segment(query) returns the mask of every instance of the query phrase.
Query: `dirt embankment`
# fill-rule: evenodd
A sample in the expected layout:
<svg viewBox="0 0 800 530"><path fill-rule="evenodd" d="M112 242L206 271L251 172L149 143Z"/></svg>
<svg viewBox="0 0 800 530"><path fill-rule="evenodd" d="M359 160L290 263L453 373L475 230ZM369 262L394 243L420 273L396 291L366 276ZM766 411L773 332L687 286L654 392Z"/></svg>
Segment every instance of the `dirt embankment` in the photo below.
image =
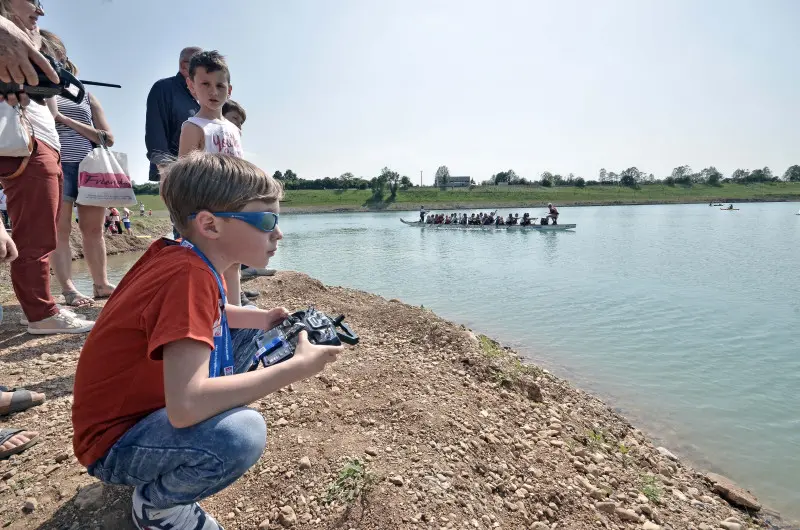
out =
<svg viewBox="0 0 800 530"><path fill-rule="evenodd" d="M171 223L167 217L140 217L132 219L132 235L127 234L115 235L106 232L105 236L106 250L108 255L145 250L153 240L166 234L171 230ZM13 300L14 296L10 278L9 264L0 264L0 304ZM83 258L83 251L82 238L78 227L74 226L71 233L70 242L73 259Z"/></svg>
<svg viewBox="0 0 800 530"><path fill-rule="evenodd" d="M693 529L769 527L752 496L717 477L710 478L688 467L666 451L653 447L648 438L602 402L537 367L522 364L514 352L422 309L355 290L326 286L300 273L282 272L250 282L247 287L261 291L259 307L282 305L294 310L313 303L326 312L343 314L362 340L322 374L252 404L268 421L268 447L260 461L240 481L202 504L228 529L463 529ZM40 430L43 442L0 464L0 524L5 528L79 529L90 528L130 529L130 488L101 486L85 473L72 454L70 412L74 372L83 338L70 336L34 338L14 324L19 309L14 307L0 330L0 370L7 384L48 393L46 404L3 420L5 424Z"/></svg>

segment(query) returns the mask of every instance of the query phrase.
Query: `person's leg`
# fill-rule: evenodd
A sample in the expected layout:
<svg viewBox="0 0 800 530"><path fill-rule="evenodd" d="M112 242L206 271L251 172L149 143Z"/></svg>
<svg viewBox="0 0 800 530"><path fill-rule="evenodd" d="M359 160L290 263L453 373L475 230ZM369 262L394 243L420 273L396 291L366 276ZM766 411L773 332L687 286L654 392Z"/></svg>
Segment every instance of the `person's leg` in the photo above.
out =
<svg viewBox="0 0 800 530"><path fill-rule="evenodd" d="M84 307L92 304L92 299L78 291L72 279L72 251L70 245L70 236L72 228L72 200L65 196L59 214L57 224L58 229L56 249L51 258L51 264L65 300L65 305L76 307Z"/></svg>
<svg viewBox="0 0 800 530"><path fill-rule="evenodd" d="M38 140L26 168L18 177L2 181L8 200L8 211L13 227L13 235L18 251L18 258L11 263L11 276L13 288L25 314L32 325L59 313L55 301L50 293L50 271L49 256L57 247L57 219L62 197L61 183L62 177L58 152ZM0 175L12 174L19 166L20 158L2 157L0 161Z"/></svg>
<svg viewBox="0 0 800 530"><path fill-rule="evenodd" d="M103 207L79 205L79 224L83 240L84 254L89 270L93 280L94 290L97 295L104 297L110 296L116 286L110 284L107 276L106 253L105 241L103 237L104 211Z"/></svg>
<svg viewBox="0 0 800 530"><path fill-rule="evenodd" d="M227 303L234 305L241 305L241 291L240 268L239 264L232 265L223 272L227 288Z"/></svg>
<svg viewBox="0 0 800 530"><path fill-rule="evenodd" d="M120 221L115 221L115 223L118 235L123 233L123 230L122 225Z"/></svg>
<svg viewBox="0 0 800 530"><path fill-rule="evenodd" d="M266 424L261 414L251 409L240 407L225 412L191 427L176 429L170 423L165 409L160 409L141 420L133 427L99 460L88 468L89 473L105 483L134 485L144 502L158 509L192 504L222 490L243 475L260 457L266 444Z"/></svg>

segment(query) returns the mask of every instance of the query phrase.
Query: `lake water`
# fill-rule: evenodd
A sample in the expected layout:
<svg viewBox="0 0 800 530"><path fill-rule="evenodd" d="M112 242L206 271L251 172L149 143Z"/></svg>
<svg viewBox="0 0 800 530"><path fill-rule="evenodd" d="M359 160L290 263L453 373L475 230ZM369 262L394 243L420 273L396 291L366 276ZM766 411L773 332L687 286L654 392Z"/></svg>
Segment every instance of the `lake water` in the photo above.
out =
<svg viewBox="0 0 800 530"><path fill-rule="evenodd" d="M705 205L686 205L561 208L561 223L578 223L575 233L432 231L402 225L398 218L418 219L418 213L326 214L281 217L285 238L271 266L302 271L328 284L353 287L429 308L442 316L492 336L585 389L596 393L658 437L658 441L702 467L720 471L755 491L763 502L791 518L800 518L800 265L800 216L794 203L741 204L741 211L727 212ZM110 262L117 278L133 259L126 255Z"/></svg>

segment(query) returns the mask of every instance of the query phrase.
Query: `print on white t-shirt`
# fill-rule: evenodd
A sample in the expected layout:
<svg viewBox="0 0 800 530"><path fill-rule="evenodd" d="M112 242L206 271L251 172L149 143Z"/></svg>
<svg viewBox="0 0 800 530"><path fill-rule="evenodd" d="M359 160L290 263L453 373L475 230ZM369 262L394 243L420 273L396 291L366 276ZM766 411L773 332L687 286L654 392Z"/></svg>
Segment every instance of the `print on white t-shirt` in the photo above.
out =
<svg viewBox="0 0 800 530"><path fill-rule="evenodd" d="M229 121L225 119L208 120L194 116L186 120L201 128L204 132L205 152L214 153L221 153L243 158L243 151L241 143L241 135L239 129Z"/></svg>

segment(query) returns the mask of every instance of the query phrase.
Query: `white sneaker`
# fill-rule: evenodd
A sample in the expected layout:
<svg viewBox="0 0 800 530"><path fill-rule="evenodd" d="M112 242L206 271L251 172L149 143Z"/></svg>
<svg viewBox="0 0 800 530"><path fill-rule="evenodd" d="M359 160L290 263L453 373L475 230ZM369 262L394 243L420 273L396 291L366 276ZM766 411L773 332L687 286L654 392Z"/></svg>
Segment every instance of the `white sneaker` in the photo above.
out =
<svg viewBox="0 0 800 530"><path fill-rule="evenodd" d="M85 316L76 313L57 304L56 306L60 312L76 317L80 319L87 320ZM29 322L25 315L23 314L18 323L22 326L28 326Z"/></svg>
<svg viewBox="0 0 800 530"><path fill-rule="evenodd" d="M68 313L64 310L60 310L57 314L38 322L34 323L43 327L33 327L28 323L27 332L34 335L48 335L65 333L70 334L76 334L89 332L94 327L94 321L90 321L79 318L73 313Z"/></svg>
<svg viewBox="0 0 800 530"><path fill-rule="evenodd" d="M133 493L132 514L134 525L140 530L225 530L196 503L163 509L158 509L148 503L140 494L137 487Z"/></svg>

